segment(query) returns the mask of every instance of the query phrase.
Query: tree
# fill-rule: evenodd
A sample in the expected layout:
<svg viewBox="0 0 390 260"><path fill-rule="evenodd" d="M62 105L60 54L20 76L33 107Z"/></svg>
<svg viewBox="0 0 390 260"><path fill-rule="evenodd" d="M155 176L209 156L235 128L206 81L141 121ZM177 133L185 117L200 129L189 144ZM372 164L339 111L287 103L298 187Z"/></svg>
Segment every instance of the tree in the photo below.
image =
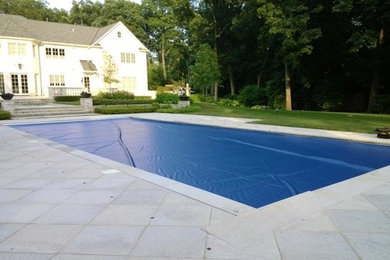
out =
<svg viewBox="0 0 390 260"><path fill-rule="evenodd" d="M93 2L90 0L85 0L87 1L82 0L78 2L74 0L73 0L72 5L72 7L70 11L69 18L71 23L85 25L92 26L96 20L100 17L101 13L102 5L100 2Z"/></svg>
<svg viewBox="0 0 390 260"><path fill-rule="evenodd" d="M109 84L109 89L111 93L112 90L111 85L113 84L111 83L116 83L121 82L115 78L116 73L117 75L118 70L117 66L112 56L105 52L103 54L103 59L104 63L103 68L103 81L108 84Z"/></svg>
<svg viewBox="0 0 390 260"><path fill-rule="evenodd" d="M212 86L220 84L220 78L221 76L217 59L215 52L211 49L209 45L203 43L196 54L195 60L196 60L195 64L190 67L191 79L191 86L195 89L202 90L207 96L207 89Z"/></svg>
<svg viewBox="0 0 390 260"><path fill-rule="evenodd" d="M350 20L346 22L351 31L349 38L346 43L350 48L351 53L355 53L368 51L370 57L370 61L372 74L367 108L367 112L373 112L375 107L375 102L380 90L380 83L384 73L388 74L388 71L382 69L384 61L384 56L386 45L386 34L388 34L390 30L390 3L387 1L361 0L354 1L350 0L338 0L333 8L334 13L339 13L343 16L347 15Z"/></svg>
<svg viewBox="0 0 390 260"><path fill-rule="evenodd" d="M321 28L309 28L308 23L310 19L310 14L318 12L321 10L321 5L310 9L299 0L275 2L271 0L259 0L261 6L258 10L259 16L265 20L265 24L269 26L269 33L278 36L281 43L279 54L283 57L285 77L286 110L292 110L291 89L291 69L296 67L299 63L300 56L307 55L312 54L313 48L312 41L320 37L321 35Z"/></svg>

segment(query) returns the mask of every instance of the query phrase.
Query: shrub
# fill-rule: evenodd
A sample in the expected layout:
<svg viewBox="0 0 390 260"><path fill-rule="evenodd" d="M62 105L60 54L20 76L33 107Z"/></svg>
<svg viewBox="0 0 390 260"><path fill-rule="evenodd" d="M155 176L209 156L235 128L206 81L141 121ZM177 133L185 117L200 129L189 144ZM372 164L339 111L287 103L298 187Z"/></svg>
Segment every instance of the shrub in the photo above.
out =
<svg viewBox="0 0 390 260"><path fill-rule="evenodd" d="M134 100L151 100L151 96L134 96Z"/></svg>
<svg viewBox="0 0 390 260"><path fill-rule="evenodd" d="M0 109L0 120L6 120L11 118L11 113L9 111L5 111Z"/></svg>
<svg viewBox="0 0 390 260"><path fill-rule="evenodd" d="M93 104L96 105L120 105L139 104L151 104L155 102L155 101L150 99L148 100L134 99L136 100L128 99L104 99L94 98L93 100Z"/></svg>
<svg viewBox="0 0 390 260"><path fill-rule="evenodd" d="M214 103L214 97L212 96L205 96L201 95L200 94L199 99L201 102L210 103Z"/></svg>
<svg viewBox="0 0 390 260"><path fill-rule="evenodd" d="M78 101L80 100L80 96L56 96L54 97L55 101L60 102L69 102Z"/></svg>
<svg viewBox="0 0 390 260"><path fill-rule="evenodd" d="M265 88L262 88L255 85L246 85L240 92L238 99L240 103L246 105L244 106L251 107L257 105L266 105L267 103L267 97Z"/></svg>
<svg viewBox="0 0 390 260"><path fill-rule="evenodd" d="M165 93L160 93L156 95L156 99L155 101L162 104L177 104L179 100L179 96L177 94Z"/></svg>
<svg viewBox="0 0 390 260"><path fill-rule="evenodd" d="M390 113L390 94L386 95L378 95L375 100L374 107L374 111L372 112L379 113Z"/></svg>
<svg viewBox="0 0 390 260"><path fill-rule="evenodd" d="M114 92L100 92L96 97L100 99L122 99L120 100L129 99L134 99L134 94L130 92L126 91L116 91Z"/></svg>
<svg viewBox="0 0 390 260"><path fill-rule="evenodd" d="M164 113L186 113L197 112L201 111L201 108L197 106L187 106L189 107L181 108L161 108L157 110L157 112Z"/></svg>
<svg viewBox="0 0 390 260"><path fill-rule="evenodd" d="M157 106L145 107L140 107L120 106L114 106L112 107L98 107L94 109L95 113L106 114L119 114L138 113L146 113L153 112L157 111L158 107Z"/></svg>
<svg viewBox="0 0 390 260"><path fill-rule="evenodd" d="M200 97L200 95L198 94L191 94L189 97L190 102L193 103L197 103L201 102Z"/></svg>
<svg viewBox="0 0 390 260"><path fill-rule="evenodd" d="M239 101L235 100L227 99L228 98L223 98L218 101L219 106L220 105L225 106L235 107L239 107L240 105Z"/></svg>

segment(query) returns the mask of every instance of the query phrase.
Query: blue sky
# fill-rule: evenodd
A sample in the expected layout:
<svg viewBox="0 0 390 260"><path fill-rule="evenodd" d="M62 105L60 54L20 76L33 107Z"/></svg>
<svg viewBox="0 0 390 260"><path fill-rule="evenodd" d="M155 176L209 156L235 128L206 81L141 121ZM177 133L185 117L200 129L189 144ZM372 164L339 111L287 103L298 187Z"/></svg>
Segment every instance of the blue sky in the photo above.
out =
<svg viewBox="0 0 390 260"><path fill-rule="evenodd" d="M56 8L61 9L70 10L72 6L72 1L74 0L47 0L48 3L50 8ZM104 0L103 0L91 0L95 2L97 1L102 2L104 2ZM142 1L140 0L134 0L132 1L140 3Z"/></svg>

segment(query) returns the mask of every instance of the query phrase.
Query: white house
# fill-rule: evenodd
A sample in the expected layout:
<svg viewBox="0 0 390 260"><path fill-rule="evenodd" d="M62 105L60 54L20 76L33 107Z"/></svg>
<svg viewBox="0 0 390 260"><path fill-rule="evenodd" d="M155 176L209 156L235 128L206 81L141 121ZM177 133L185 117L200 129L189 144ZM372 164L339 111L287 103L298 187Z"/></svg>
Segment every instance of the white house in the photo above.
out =
<svg viewBox="0 0 390 260"><path fill-rule="evenodd" d="M105 56L110 56L117 67L117 73L112 77L120 82L111 84L112 88L129 91L137 95L149 95L147 79L147 49L127 28L124 24L120 22L101 28L31 20L20 16L0 14L0 93L29 96L77 95L84 90L94 93L109 90L109 84L104 82Z"/></svg>

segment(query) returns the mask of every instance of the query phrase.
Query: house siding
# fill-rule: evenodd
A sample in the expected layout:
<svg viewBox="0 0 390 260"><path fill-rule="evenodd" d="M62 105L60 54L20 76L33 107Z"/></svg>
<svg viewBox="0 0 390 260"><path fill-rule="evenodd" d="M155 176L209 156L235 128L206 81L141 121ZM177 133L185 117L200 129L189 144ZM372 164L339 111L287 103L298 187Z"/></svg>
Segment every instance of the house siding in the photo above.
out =
<svg viewBox="0 0 390 260"><path fill-rule="evenodd" d="M136 82L135 95L148 95L147 76L147 54L145 46L120 22L109 27L102 28L103 33L91 45L43 41L40 39L35 39L3 35L0 34L0 71L4 76L5 88L5 92L13 93L11 74L23 75L27 75L28 81L28 93L15 93L15 95L46 96L50 96L50 88L56 87L69 88L76 88L80 89L84 88L84 77L89 77L90 85L90 91L95 94L101 91L108 91L109 87L104 83L103 66L103 53L106 52L113 58L118 68L118 72L114 77L120 81L124 77L136 77ZM25 55L8 55L8 43L25 44ZM50 75L56 75L63 76L65 81L65 86L50 86ZM122 52L135 54L135 63L121 63L121 55ZM81 60L91 61L96 67L97 72L84 71L80 61ZM65 52L65 56L57 55L46 56L46 48L61 50ZM122 81L111 87L121 90L125 90L122 86ZM90 29L95 31L101 29L91 27ZM70 37L74 38L73 32L70 32ZM26 19L21 17L17 17L17 19ZM60 23L54 26L62 26ZM62 25L67 28L70 25ZM85 27L85 32L89 29ZM34 30L32 25L31 32ZM120 31L120 37L117 36ZM11 18L15 19L13 15Z"/></svg>

